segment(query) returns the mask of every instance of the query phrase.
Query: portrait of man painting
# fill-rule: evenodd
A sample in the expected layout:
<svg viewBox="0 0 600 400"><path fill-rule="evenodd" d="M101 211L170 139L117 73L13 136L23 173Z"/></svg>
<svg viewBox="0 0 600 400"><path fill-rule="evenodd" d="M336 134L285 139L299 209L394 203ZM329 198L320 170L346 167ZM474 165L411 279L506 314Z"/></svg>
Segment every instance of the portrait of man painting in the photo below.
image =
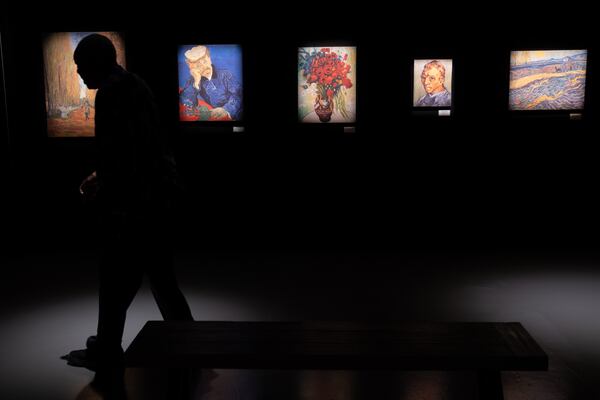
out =
<svg viewBox="0 0 600 400"><path fill-rule="evenodd" d="M179 46L178 59L179 93L179 109L180 121L242 121L243 111L242 48L237 45L212 45L199 44Z"/></svg>
<svg viewBox="0 0 600 400"><path fill-rule="evenodd" d="M354 123L356 119L356 47L300 47L298 54L298 111L299 121L303 123Z"/></svg>
<svg viewBox="0 0 600 400"><path fill-rule="evenodd" d="M73 59L74 50L82 39L94 32L62 32L45 35L43 42L44 75L45 87L45 101L47 117L47 131L49 137L90 137L94 135L95 97L96 91L88 88L80 77ZM118 64L126 68L124 39L119 33L111 32L96 32L109 38L115 46Z"/></svg>
<svg viewBox="0 0 600 400"><path fill-rule="evenodd" d="M431 59L423 60L414 60L413 81L413 107L435 107L444 108L451 107L452 103L452 69L453 67L451 59Z"/></svg>
<svg viewBox="0 0 600 400"><path fill-rule="evenodd" d="M585 97L587 50L545 50L543 51L511 51L510 66L509 105L510 110L580 110L584 108Z"/></svg>

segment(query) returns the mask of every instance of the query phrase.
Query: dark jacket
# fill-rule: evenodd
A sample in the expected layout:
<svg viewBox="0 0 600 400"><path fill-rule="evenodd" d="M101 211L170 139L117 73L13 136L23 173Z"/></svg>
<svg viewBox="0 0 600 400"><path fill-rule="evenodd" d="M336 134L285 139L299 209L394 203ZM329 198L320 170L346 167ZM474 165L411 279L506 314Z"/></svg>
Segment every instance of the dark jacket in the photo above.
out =
<svg viewBox="0 0 600 400"><path fill-rule="evenodd" d="M99 199L101 210L106 213L145 218L164 211L171 203L177 187L177 179L174 159L170 150L165 131L161 127L157 106L150 90L143 80L119 67L115 67L107 82L98 90L95 103L96 113L95 119L98 156L97 175L100 186Z"/></svg>

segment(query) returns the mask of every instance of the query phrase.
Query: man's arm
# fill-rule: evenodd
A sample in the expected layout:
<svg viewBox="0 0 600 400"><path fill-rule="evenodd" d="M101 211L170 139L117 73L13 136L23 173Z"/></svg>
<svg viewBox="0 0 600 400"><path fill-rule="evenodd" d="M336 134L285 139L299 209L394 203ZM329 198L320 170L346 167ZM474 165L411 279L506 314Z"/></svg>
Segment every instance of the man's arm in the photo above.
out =
<svg viewBox="0 0 600 400"><path fill-rule="evenodd" d="M93 171L89 176L84 179L79 187L79 191L82 196L84 201L91 201L95 199L99 190L99 183L97 178L96 171Z"/></svg>
<svg viewBox="0 0 600 400"><path fill-rule="evenodd" d="M231 118L235 120L239 119L242 106L242 87L240 83L232 76L230 72L228 72L224 78L224 85L228 91L229 97L228 101L223 107L229 114Z"/></svg>

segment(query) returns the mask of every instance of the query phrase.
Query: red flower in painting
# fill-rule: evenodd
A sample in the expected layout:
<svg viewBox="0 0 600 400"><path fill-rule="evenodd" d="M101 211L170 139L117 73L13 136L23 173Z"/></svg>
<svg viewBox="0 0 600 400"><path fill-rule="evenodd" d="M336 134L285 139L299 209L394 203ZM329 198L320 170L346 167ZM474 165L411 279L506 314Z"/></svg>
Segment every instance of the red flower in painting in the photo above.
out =
<svg viewBox="0 0 600 400"><path fill-rule="evenodd" d="M352 82L347 76L351 69L350 65L345 62L348 60L348 54L341 55L329 48L323 48L310 54L310 60L307 64L308 68L305 67L304 72L308 84L316 83L321 94L331 99L338 94L341 87L352 88Z"/></svg>

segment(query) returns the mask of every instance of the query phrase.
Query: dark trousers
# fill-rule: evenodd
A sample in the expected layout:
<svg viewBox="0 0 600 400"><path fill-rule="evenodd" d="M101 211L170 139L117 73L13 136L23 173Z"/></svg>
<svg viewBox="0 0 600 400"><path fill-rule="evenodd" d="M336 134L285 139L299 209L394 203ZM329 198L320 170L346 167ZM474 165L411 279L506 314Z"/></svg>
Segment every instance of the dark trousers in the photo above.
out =
<svg viewBox="0 0 600 400"><path fill-rule="evenodd" d="M105 219L103 226L103 254L100 262L99 281L99 312L97 336L101 357L111 358L122 351L121 344L127 311L142 283L144 275L148 276L152 292L163 318L167 320L193 320L189 306L178 285L173 266L173 252L170 240L171 232L165 218L112 218Z"/></svg>

